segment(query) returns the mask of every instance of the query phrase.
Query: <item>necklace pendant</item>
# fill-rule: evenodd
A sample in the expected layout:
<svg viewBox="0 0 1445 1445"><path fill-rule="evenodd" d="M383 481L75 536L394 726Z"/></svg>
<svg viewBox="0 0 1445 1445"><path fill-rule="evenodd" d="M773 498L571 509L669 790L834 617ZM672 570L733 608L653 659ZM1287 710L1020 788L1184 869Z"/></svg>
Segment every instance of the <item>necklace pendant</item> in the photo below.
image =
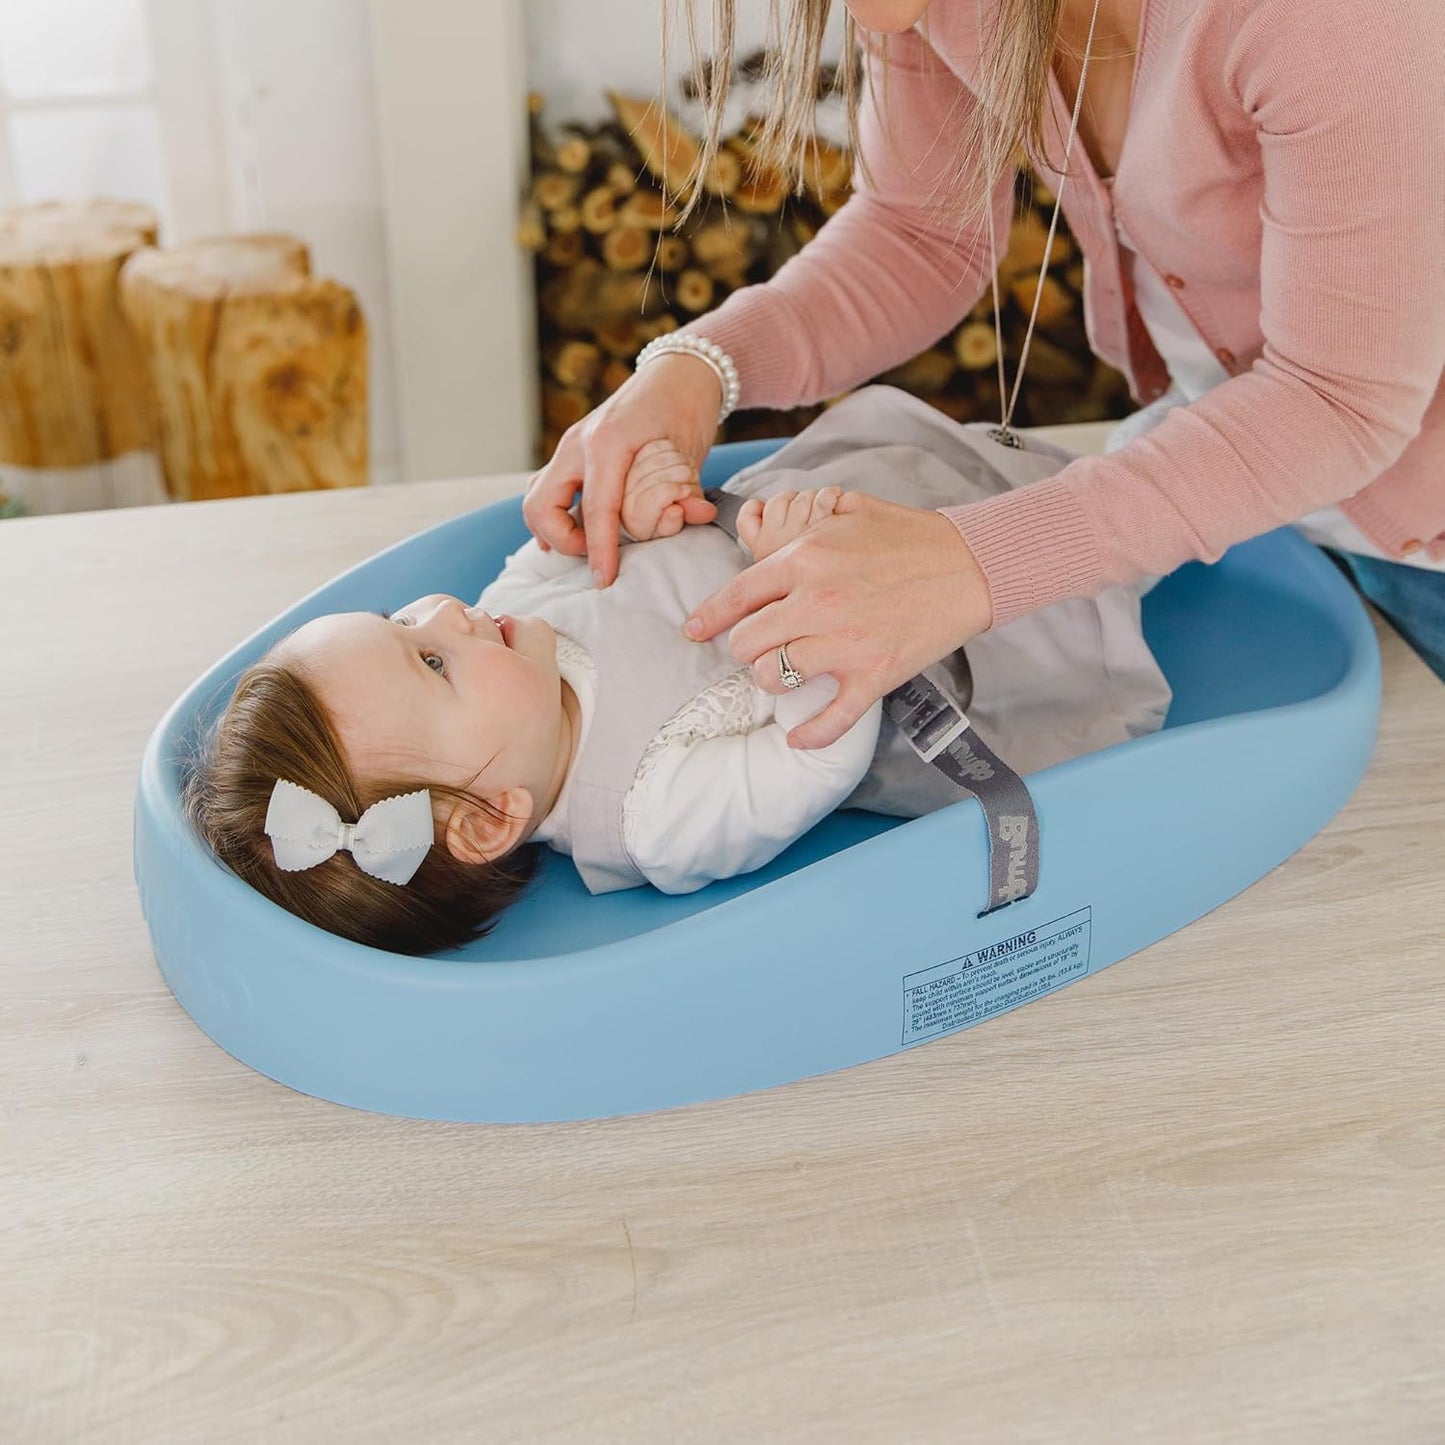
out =
<svg viewBox="0 0 1445 1445"><path fill-rule="evenodd" d="M1000 426L991 429L988 433L990 439L1005 447L1022 450L1024 445L1021 439L1008 426Z"/></svg>

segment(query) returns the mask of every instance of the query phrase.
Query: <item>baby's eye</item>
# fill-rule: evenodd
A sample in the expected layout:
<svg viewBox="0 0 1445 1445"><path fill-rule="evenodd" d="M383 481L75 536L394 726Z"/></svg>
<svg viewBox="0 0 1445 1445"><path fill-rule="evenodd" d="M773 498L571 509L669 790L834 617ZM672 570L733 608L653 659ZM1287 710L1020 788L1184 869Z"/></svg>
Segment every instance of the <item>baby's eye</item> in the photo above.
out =
<svg viewBox="0 0 1445 1445"><path fill-rule="evenodd" d="M433 670L441 675L445 675L445 663L443 658L439 654L433 653L426 653L422 655L424 663Z"/></svg>

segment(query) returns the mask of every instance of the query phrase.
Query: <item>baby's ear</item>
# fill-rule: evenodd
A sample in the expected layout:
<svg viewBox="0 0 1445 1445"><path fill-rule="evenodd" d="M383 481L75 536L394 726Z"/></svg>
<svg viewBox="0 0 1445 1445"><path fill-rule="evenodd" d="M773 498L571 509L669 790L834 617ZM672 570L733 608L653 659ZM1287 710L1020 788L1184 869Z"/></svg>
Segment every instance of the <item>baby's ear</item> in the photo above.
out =
<svg viewBox="0 0 1445 1445"><path fill-rule="evenodd" d="M497 816L472 800L444 801L452 809L441 829L446 848L459 862L475 864L499 860L513 849L525 835L532 816L533 802L529 789L518 788L506 790L486 800L503 816Z"/></svg>

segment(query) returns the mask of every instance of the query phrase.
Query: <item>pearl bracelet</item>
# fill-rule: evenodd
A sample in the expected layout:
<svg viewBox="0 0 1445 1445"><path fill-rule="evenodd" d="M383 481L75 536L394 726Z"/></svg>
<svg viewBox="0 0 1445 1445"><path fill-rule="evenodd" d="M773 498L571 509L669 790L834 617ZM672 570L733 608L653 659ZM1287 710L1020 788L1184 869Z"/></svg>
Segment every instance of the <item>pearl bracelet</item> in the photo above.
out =
<svg viewBox="0 0 1445 1445"><path fill-rule="evenodd" d="M667 333L652 340L638 354L634 366L635 371L658 356L670 352L678 352L695 356L707 363L717 375L722 388L722 399L718 417L719 425L736 409L741 391L735 365L727 353L716 342L687 333Z"/></svg>

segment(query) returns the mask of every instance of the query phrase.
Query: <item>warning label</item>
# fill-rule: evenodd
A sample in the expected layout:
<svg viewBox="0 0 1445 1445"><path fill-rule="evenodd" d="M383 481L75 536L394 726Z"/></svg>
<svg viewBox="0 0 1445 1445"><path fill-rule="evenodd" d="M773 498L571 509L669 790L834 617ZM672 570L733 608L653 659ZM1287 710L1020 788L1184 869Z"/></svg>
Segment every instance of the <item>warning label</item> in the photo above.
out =
<svg viewBox="0 0 1445 1445"><path fill-rule="evenodd" d="M904 1045L931 1039L978 1022L1053 991L1088 973L1092 909L1087 907L1045 925L1006 937L966 955L903 978L903 1012L902 1041Z"/></svg>

